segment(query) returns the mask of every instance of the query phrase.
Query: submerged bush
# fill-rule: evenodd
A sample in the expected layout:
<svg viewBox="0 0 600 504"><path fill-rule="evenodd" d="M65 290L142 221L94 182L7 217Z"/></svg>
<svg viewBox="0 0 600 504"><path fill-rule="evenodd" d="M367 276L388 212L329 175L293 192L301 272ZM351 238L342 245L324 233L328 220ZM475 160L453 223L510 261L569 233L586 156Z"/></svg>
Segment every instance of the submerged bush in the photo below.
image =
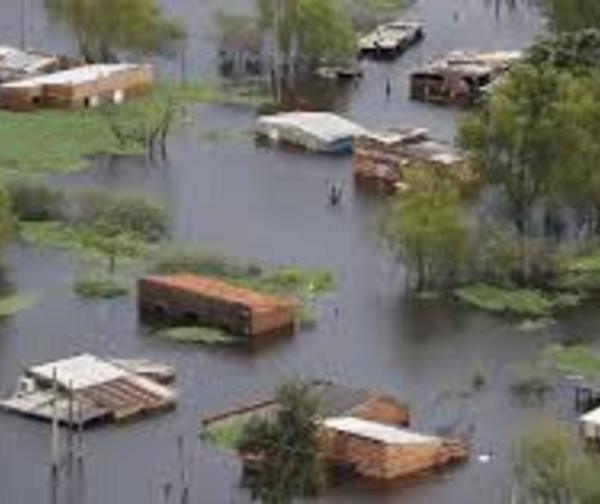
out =
<svg viewBox="0 0 600 504"><path fill-rule="evenodd" d="M6 188L14 215L20 220L31 221L44 221L55 220L61 218L63 214L64 195L59 189L53 188L39 179L27 178L11 178L6 183Z"/></svg>
<svg viewBox="0 0 600 504"><path fill-rule="evenodd" d="M92 225L101 221L104 225L121 229L123 233L132 235L147 242L155 242L166 236L168 229L168 216L165 208L153 200L142 194L113 194L106 191L88 190L81 192L72 198L71 217L77 223Z"/></svg>
<svg viewBox="0 0 600 504"><path fill-rule="evenodd" d="M241 263L224 256L191 248L170 248L159 252L150 259L149 271L161 274L191 273L208 276L233 279L256 278L260 277L264 271L259 265L247 263Z"/></svg>

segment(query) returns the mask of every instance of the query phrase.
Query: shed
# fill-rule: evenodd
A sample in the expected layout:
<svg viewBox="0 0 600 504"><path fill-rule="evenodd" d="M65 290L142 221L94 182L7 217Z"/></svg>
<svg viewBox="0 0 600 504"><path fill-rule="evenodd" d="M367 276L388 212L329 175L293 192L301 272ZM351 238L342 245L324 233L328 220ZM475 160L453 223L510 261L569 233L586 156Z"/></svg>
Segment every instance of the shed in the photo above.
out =
<svg viewBox="0 0 600 504"><path fill-rule="evenodd" d="M397 20L393 22L387 23L380 25L373 31L359 40L359 49L361 54L376 57L396 57L424 37L423 23L412 21Z"/></svg>
<svg viewBox="0 0 600 504"><path fill-rule="evenodd" d="M384 191L390 193L394 193L400 184L404 185L407 172L411 170L427 167L446 169L462 181L470 179L465 156L453 146L430 138L426 129L420 128L401 128L378 134L369 134L355 138L353 152L353 169L355 180L359 185Z"/></svg>
<svg viewBox="0 0 600 504"><path fill-rule="evenodd" d="M463 460L469 456L466 445L460 441L425 435L404 429L354 417L331 417L321 423L322 447L324 456L331 464L352 469L358 475L369 478L385 480L389 480L411 475Z"/></svg>
<svg viewBox="0 0 600 504"><path fill-rule="evenodd" d="M82 354L77 356L26 368L13 397L0 402L0 408L27 416L48 421L52 420L55 409L57 420L71 428L79 424L85 425L100 421L122 421L141 415L174 407L176 402L176 392L141 374L134 373L117 363L88 354Z"/></svg>
<svg viewBox="0 0 600 504"><path fill-rule="evenodd" d="M352 139L367 132L364 128L340 116L326 112L289 112L260 117L256 124L255 130L257 135L275 143L280 143L292 145L314 152L340 154L352 152Z"/></svg>
<svg viewBox="0 0 600 504"><path fill-rule="evenodd" d="M291 300L261 293L212 278L203 277L192 274L176 274L174 275L153 275L142 278L138 283L139 305L143 314L167 321L204 325L220 328L237 335L252 336L294 331L297 317L297 303Z"/></svg>
<svg viewBox="0 0 600 504"><path fill-rule="evenodd" d="M410 77L410 93L411 99L434 103L459 105L464 106L469 105L476 101L494 81L503 75L509 67L521 58L521 53L517 51L475 52L469 52L455 51L413 72Z"/></svg>
<svg viewBox="0 0 600 504"><path fill-rule="evenodd" d="M120 103L131 97L148 92L152 86L154 80L152 67L145 65L123 64L96 64L83 66L62 71L7 83L0 86L0 107L18 111L25 111L40 108L62 108L95 107L102 103Z"/></svg>

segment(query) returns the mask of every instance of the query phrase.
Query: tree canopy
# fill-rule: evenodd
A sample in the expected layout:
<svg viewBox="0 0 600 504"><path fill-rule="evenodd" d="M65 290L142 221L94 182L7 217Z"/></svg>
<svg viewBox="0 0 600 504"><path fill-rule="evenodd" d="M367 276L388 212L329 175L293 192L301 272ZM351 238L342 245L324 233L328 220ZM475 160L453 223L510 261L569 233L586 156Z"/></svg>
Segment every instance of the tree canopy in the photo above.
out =
<svg viewBox="0 0 600 504"><path fill-rule="evenodd" d="M87 61L100 62L116 60L118 51L129 51L143 53L151 53L163 51L171 44L184 36L183 30L177 22L164 16L156 0L45 0L50 15L62 22L74 33L82 55Z"/></svg>

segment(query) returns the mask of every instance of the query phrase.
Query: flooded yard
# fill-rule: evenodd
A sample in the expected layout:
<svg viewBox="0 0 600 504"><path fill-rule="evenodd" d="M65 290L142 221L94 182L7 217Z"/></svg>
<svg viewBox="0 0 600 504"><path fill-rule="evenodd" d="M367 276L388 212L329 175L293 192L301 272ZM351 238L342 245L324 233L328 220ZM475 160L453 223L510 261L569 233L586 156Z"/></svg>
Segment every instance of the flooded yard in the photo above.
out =
<svg viewBox="0 0 600 504"><path fill-rule="evenodd" d="M541 332L519 332L513 322L443 302L410 300L404 297L404 273L378 246L374 228L382 201L354 191L349 159L307 155L256 146L248 131L255 117L248 108L205 105L194 109L189 122L171 137L168 163L151 166L132 158L103 158L86 172L53 178L54 182L67 186L146 190L163 199L171 209L173 238L243 259L257 259L269 264L327 268L335 274L339 288L321 302L319 326L257 351L178 345L152 338L139 323L135 296L111 301L83 301L70 291L77 264L67 254L13 245L9 254L7 278L20 290L38 295L36 306L8 320L0 329L0 392L10 394L22 365L84 352L105 355L154 358L176 365L181 399L177 411L137 424L91 431L85 435L85 463L70 489L61 486L58 503L90 504L163 502L163 485L178 482L177 436L184 436L192 486L191 503L243 503L250 498L238 488L240 468L236 458L205 445L199 438L199 415L266 392L286 376L326 378L361 387L385 390L412 404L415 426L434 431L452 429L472 436L472 462L427 479L383 488L356 481L336 486L317 501L325 503L478 504L503 502L507 494L507 458L512 438L536 411L514 403L508 391L510 365L531 359L548 342L590 330L600 319L594 310L578 314L577 322L566 319ZM440 139L453 140L457 111L408 101L408 71L450 49L521 49L544 27L537 13L524 2L511 9L487 0L420 0L410 14L426 23L426 40L393 63L366 63L365 78L351 88L336 110L366 126L413 125L427 127ZM5 414L0 415L0 500L8 504L50 502L50 427ZM240 0L162 0L172 13L187 19L191 38L188 57L196 74L212 74L215 56L210 33L211 14L220 7L250 8ZM28 1L30 44L50 49L70 47L68 38L45 20L39 2ZM0 5L0 42L17 43L20 35L15 28L18 8L6 1ZM334 210L327 205L327 187L332 182L345 184L343 203ZM475 393L470 389L474 371L483 367L487 383ZM489 463L479 463L477 454L492 454ZM384 84L391 80L392 96L386 100ZM165 62L162 71L177 71Z"/></svg>

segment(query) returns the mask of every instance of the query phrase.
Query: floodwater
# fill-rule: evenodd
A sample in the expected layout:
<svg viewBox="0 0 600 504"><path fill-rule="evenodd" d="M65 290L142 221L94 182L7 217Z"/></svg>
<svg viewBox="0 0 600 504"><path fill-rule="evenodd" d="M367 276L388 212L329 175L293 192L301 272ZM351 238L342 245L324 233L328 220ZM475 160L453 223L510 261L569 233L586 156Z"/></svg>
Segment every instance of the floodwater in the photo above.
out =
<svg viewBox="0 0 600 504"><path fill-rule="evenodd" d="M64 185L146 190L162 198L173 211L172 233L178 241L192 242L243 259L258 259L270 264L328 268L338 277L338 289L321 303L319 327L255 352L180 346L151 339L138 324L135 298L98 302L81 301L69 290L78 265L65 254L15 246L9 251L9 278L19 290L39 295L39 304L6 322L0 329L0 393L10 393L22 365L85 351L110 355L158 358L177 365L181 401L178 411L131 425L94 430L85 434L85 463L67 490L63 480L57 502L79 504L145 504L166 502L162 488L172 483L171 502L179 502L179 469L176 439L183 435L186 445L185 461L192 487L190 502L206 504L247 503L248 497L237 487L240 468L235 458L206 446L198 439L199 416L271 390L282 378L292 375L329 378L357 386L387 390L412 404L416 425L427 430L452 430L472 435L473 462L421 481L381 489L359 481L337 486L317 501L325 503L490 504L506 501L507 458L512 438L537 411L514 403L507 391L510 365L530 359L548 342L578 334L590 334L599 317L591 310L539 333L519 333L513 323L453 305L404 299L404 272L379 249L373 228L381 202L353 191L349 159L333 159L255 147L247 131L254 117L246 108L205 106L194 109L188 124L172 136L169 163L151 167L136 159L102 159L86 173L54 179ZM450 49L519 49L543 28L535 11L519 3L514 11L485 0L422 0L414 6L414 16L426 21L427 40L393 64L367 63L366 78L335 105L347 115L369 126L408 124L425 126L442 139L453 140L456 111L407 102L407 72L416 65ZM36 504L52 502L49 481L50 427L13 416L0 415L0 503L5 504ZM250 0L163 0L173 13L186 19L192 37L187 57L191 73L211 74L214 61L210 27L211 13L227 6L248 10ZM70 50L70 38L45 19L38 0L27 0L26 37L30 45L59 50ZM2 42L19 42L17 1L1 0L0 33ZM326 205L327 185L333 181L345 183L343 207L333 210ZM486 384L481 391L467 394L475 369L486 369ZM393 96L385 100L384 82L391 79ZM477 453L493 454L489 464L478 463ZM164 63L163 72L176 72L176 65Z"/></svg>

